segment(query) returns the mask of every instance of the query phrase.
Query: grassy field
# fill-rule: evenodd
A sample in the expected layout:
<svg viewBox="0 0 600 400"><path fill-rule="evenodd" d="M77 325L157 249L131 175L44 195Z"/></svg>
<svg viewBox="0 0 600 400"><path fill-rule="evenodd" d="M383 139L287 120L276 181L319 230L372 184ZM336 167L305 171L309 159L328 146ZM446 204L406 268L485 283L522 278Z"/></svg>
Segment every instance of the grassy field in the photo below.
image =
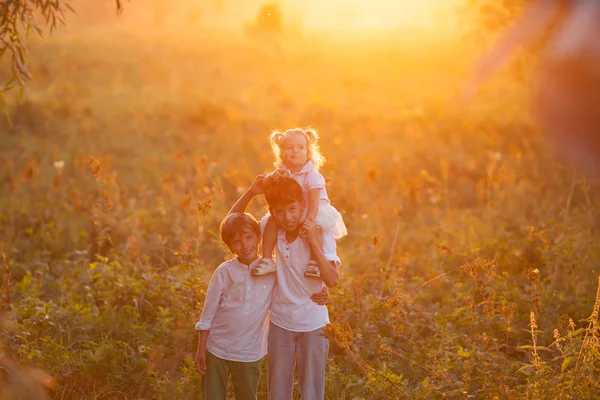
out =
<svg viewBox="0 0 600 400"><path fill-rule="evenodd" d="M280 47L235 34L132 33L98 29L84 33L62 34L32 44L30 100L9 100L0 123L0 182L1 344L3 352L24 365L40 367L55 379L54 399L199 399L200 381L193 364L197 335L192 329L201 312L208 279L217 265L229 256L218 238L218 222L256 174L273 168L267 137L272 129L313 126L321 132L329 197L343 215L351 234L338 243L343 262L340 285L330 292L330 354L326 386L326 399L428 399L591 398L599 395L598 310L599 261L597 203L594 190L559 163L528 115L528 92L505 75L469 104L457 102L456 92L471 56L456 39L396 37L339 38L311 35L283 40ZM257 218L265 212L262 198L250 210ZM260 399L266 398L266 368L260 382ZM16 391L14 380L5 377L4 387Z"/></svg>

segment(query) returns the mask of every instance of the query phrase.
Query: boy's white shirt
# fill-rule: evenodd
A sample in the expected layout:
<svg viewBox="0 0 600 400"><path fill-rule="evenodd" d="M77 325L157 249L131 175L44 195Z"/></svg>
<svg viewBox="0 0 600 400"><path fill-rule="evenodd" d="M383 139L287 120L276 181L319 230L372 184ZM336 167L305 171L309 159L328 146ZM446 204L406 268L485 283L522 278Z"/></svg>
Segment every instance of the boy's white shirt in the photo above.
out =
<svg viewBox="0 0 600 400"><path fill-rule="evenodd" d="M307 241L299 237L291 243L286 242L284 230L279 229L276 250L277 273L256 277L250 276L250 271L259 261L259 258L248 267L234 258L223 263L215 270L209 284L201 317L194 328L199 331L209 330L206 345L207 351L222 359L240 362L253 362L261 359L267 354L267 344L269 320L269 310L271 322L285 329L296 332L306 332L322 328L330 322L327 307L315 304L309 297L322 291L324 285L321 280L307 278L303 275L310 259L310 251ZM323 235L323 250L327 259L340 265L340 260L336 252L336 242L332 235ZM264 216L260 223L261 239L268 217Z"/></svg>
<svg viewBox="0 0 600 400"><path fill-rule="evenodd" d="M327 307L313 302L310 298L312 294L321 292L324 286L322 280L303 277L310 258L310 249L306 240L298 237L290 243L286 240L286 231L279 229L276 250L277 282L273 290L270 319L274 324L284 329L295 332L309 332L323 327L330 323ZM325 256L328 260L340 265L340 260L336 252L336 242L332 235L323 235L323 248ZM265 226L268 218L264 217L261 221L261 226Z"/></svg>
<svg viewBox="0 0 600 400"><path fill-rule="evenodd" d="M215 271L209 284L201 319L196 325L195 330L209 330L206 345L207 351L222 359L239 362L253 362L261 359L267 354L267 343L269 320L268 316L273 290L276 280L276 275L272 274L256 277L250 276L250 270L254 267L258 260L251 264L250 268L235 258L221 264Z"/></svg>

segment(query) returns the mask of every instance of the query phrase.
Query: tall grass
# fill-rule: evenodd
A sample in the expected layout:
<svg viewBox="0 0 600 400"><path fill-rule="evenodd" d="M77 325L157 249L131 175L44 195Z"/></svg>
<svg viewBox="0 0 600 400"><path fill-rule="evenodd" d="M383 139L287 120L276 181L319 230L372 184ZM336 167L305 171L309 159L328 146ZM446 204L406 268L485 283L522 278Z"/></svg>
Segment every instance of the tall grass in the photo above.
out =
<svg viewBox="0 0 600 400"><path fill-rule="evenodd" d="M28 102L8 101L0 127L1 195L0 206L2 350L19 364L40 367L55 379L55 399L198 399L200 381L192 362L197 337L193 327L201 311L208 279L216 266L228 256L217 234L219 221L256 174L273 168L267 137L272 129L312 125L321 132L330 199L343 214L351 233L338 244L343 263L340 285L330 292L330 355L327 376L327 399L458 398L590 398L598 394L598 263L597 200L591 187L560 165L528 117L526 92L505 78L469 105L456 103L454 94L470 53L453 41L336 41L332 39L298 38L284 42L285 60L268 46L233 35L216 39L154 34L139 36L102 32L58 37L32 46L31 71L35 78ZM266 212L261 199L250 208L257 217ZM266 399L266 374L262 375L259 395ZM5 388L13 375L5 373Z"/></svg>

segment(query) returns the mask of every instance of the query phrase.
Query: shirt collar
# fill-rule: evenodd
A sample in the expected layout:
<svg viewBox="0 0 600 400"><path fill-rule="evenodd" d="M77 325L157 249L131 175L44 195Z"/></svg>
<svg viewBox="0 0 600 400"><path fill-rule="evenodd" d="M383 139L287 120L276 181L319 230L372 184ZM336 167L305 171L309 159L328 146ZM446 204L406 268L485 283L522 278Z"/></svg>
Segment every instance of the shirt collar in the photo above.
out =
<svg viewBox="0 0 600 400"><path fill-rule="evenodd" d="M286 171L291 175L295 175L304 174L310 172L314 167L313 162L309 160L302 168L300 171L296 172L292 172L285 164L281 164L281 166L280 167Z"/></svg>
<svg viewBox="0 0 600 400"><path fill-rule="evenodd" d="M247 270L250 270L254 268L259 262L261 258L259 257L249 265L247 265L241 262L238 257L235 257L234 259L236 264L241 267L242 267Z"/></svg>
<svg viewBox="0 0 600 400"><path fill-rule="evenodd" d="M300 239L299 234L298 235L292 242L288 242L287 239L287 233L284 229L280 228L278 228L278 239L280 239L282 240L289 245L295 242L299 239Z"/></svg>

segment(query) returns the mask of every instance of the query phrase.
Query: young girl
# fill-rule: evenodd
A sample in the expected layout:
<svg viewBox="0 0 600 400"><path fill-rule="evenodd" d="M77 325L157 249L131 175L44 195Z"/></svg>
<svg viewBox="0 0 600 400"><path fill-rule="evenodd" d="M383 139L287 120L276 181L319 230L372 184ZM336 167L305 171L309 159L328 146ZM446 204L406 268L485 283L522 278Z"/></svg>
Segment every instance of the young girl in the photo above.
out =
<svg viewBox="0 0 600 400"><path fill-rule="evenodd" d="M544 44L538 74L538 85L534 107L535 115L541 128L554 143L564 161L589 177L597 179L600 174L600 114L596 111L600 100L600 9L600 0L531 0L515 23L497 43L492 50L481 59L466 88L467 95L509 57L517 47L527 45L550 29L549 39Z"/></svg>
<svg viewBox="0 0 600 400"><path fill-rule="evenodd" d="M336 240L348 234L347 230L340 213L331 205L326 191L324 178L318 171L324 160L319 150L318 143L319 136L315 130L291 129L282 133L278 131L273 132L270 137L272 149L276 159L275 170L263 178L263 188L267 187L278 178L288 176L297 181L303 189L304 199L308 206L306 212L306 220L311 220L317 223L324 235L332 235ZM261 275L276 272L275 262L272 257L277 240L277 225L273 218L269 217L263 236L263 256L258 266L253 269L252 275ZM316 261L311 260L305 272L305 277L320 278L320 273ZM300 231L300 236L304 238L304 232Z"/></svg>

